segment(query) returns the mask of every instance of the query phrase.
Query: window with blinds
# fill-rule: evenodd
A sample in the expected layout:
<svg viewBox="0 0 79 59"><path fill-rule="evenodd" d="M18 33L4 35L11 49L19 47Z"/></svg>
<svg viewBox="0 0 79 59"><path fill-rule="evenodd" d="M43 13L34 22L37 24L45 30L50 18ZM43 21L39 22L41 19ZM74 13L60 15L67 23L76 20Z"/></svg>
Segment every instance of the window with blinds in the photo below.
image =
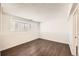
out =
<svg viewBox="0 0 79 59"><path fill-rule="evenodd" d="M15 31L19 32L23 32L28 31L31 29L31 24L28 23L24 21L20 20L16 20L15 23Z"/></svg>

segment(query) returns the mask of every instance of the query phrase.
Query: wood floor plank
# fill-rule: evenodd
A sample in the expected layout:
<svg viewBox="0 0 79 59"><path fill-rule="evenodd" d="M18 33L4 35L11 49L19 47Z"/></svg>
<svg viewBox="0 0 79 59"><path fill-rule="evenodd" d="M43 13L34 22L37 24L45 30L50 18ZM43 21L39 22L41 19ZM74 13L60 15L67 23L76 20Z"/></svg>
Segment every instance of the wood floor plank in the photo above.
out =
<svg viewBox="0 0 79 59"><path fill-rule="evenodd" d="M0 52L0 57L1 55L1 50Z"/></svg>
<svg viewBox="0 0 79 59"><path fill-rule="evenodd" d="M3 51L1 53L2 56L72 56L72 54L71 54L69 46L66 44L56 42L43 39L39 38L39 39L34 40L30 42L17 46Z"/></svg>

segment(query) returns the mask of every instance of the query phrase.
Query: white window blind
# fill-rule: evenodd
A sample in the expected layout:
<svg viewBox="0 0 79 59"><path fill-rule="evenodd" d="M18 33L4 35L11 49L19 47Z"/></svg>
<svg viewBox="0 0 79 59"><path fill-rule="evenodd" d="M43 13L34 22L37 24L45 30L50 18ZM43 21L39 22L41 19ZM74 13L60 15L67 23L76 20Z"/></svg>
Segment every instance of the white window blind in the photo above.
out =
<svg viewBox="0 0 79 59"><path fill-rule="evenodd" d="M15 23L15 31L19 32L23 32L31 30L31 24L27 23L26 21L20 20L16 20Z"/></svg>

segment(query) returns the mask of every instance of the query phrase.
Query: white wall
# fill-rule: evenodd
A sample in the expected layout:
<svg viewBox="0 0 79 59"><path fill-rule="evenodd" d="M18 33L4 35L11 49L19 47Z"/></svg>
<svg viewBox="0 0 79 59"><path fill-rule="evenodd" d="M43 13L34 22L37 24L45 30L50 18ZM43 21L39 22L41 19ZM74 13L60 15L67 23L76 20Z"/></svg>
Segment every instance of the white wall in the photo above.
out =
<svg viewBox="0 0 79 59"><path fill-rule="evenodd" d="M79 3L78 6L78 16L77 14L78 20L78 24L77 22L78 28L78 43L77 41L78 45L78 56L79 54Z"/></svg>
<svg viewBox="0 0 79 59"><path fill-rule="evenodd" d="M1 3L0 5L0 32L1 30Z"/></svg>
<svg viewBox="0 0 79 59"><path fill-rule="evenodd" d="M40 24L40 29L41 33L40 31L41 38L47 39L50 40L59 42L63 43L67 43L68 36L67 33L67 22L64 18L64 20L56 19L55 20L44 22Z"/></svg>
<svg viewBox="0 0 79 59"><path fill-rule="evenodd" d="M37 33L27 32L3 32L1 33L0 34L0 51L3 50L16 46L21 44L24 43L28 42L37 38L38 38L38 34Z"/></svg>
<svg viewBox="0 0 79 59"><path fill-rule="evenodd" d="M26 32L16 32L13 30L12 30L14 27L15 20L17 19L21 20L19 19L23 19L24 18L20 18L10 15L4 13L3 15L2 13L2 31L0 33L0 51L3 50L16 46L21 44L24 43L28 42L35 39L39 38L39 23L38 22L28 21L26 22L31 23L32 27L30 28L32 29Z"/></svg>

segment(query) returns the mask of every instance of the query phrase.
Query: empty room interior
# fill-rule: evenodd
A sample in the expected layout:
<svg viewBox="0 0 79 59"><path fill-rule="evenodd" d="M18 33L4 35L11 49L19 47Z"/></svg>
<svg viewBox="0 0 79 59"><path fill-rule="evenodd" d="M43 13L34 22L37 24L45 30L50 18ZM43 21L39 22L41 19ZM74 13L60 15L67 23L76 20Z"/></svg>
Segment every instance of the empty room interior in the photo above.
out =
<svg viewBox="0 0 79 59"><path fill-rule="evenodd" d="M79 55L79 50L78 52L79 48L78 50L79 43L78 45L79 40L78 35L79 37L79 25L78 27L79 23L78 24L79 20L79 4L75 3L1 3L0 6L0 55L3 56L74 56Z"/></svg>

